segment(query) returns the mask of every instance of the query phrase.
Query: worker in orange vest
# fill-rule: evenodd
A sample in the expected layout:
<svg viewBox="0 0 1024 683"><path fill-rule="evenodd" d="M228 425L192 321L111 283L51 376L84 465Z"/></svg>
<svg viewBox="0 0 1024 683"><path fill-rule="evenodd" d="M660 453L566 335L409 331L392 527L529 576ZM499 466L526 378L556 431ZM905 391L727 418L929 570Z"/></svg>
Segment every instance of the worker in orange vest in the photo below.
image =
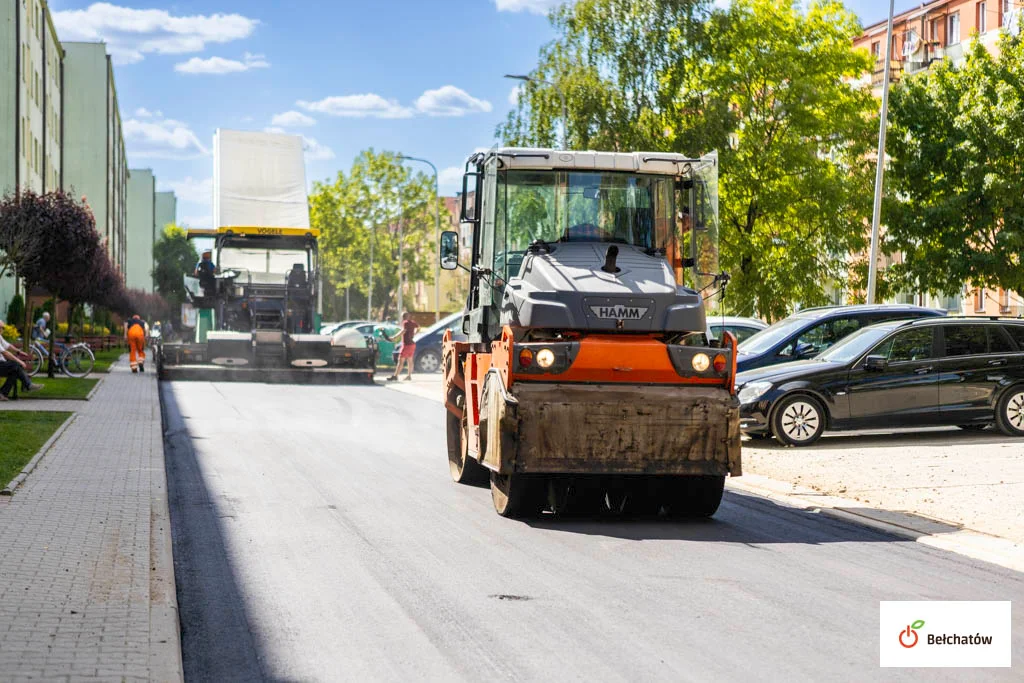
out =
<svg viewBox="0 0 1024 683"><path fill-rule="evenodd" d="M144 371L146 336L145 324L141 319L139 315L135 313L125 324L125 337L129 347L130 355L130 366L133 373Z"/></svg>

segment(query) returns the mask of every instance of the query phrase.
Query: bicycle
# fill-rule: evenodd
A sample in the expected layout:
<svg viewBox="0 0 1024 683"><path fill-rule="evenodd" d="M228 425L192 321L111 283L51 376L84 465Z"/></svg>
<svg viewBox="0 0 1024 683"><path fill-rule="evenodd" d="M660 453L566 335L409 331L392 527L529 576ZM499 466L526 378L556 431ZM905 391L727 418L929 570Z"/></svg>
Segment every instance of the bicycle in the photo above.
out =
<svg viewBox="0 0 1024 683"><path fill-rule="evenodd" d="M87 344L83 342L70 345L58 344L57 352L55 356L56 368L68 377L77 378L83 378L92 372L95 362L95 356ZM49 355L48 349L39 341L35 340L30 344L31 358L28 374L33 377L42 369Z"/></svg>

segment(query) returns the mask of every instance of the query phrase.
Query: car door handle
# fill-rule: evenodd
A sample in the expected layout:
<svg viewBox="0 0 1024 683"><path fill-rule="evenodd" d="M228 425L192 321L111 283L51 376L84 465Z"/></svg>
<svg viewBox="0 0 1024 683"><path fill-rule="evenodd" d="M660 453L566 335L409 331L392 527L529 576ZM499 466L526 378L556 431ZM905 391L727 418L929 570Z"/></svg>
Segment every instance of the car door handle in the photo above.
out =
<svg viewBox="0 0 1024 683"><path fill-rule="evenodd" d="M914 374L921 375L929 373L934 369L931 365L926 367L919 368L914 371Z"/></svg>
<svg viewBox="0 0 1024 683"><path fill-rule="evenodd" d="M996 360L992 360L988 361L988 365L991 366L1001 366L1006 364L1008 360L1004 359L998 359Z"/></svg>

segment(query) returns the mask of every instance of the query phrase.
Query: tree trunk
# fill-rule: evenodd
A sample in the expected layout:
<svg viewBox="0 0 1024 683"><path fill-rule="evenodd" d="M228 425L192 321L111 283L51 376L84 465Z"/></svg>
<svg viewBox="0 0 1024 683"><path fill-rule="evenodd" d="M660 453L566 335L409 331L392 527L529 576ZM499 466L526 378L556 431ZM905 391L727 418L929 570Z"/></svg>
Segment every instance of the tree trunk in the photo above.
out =
<svg viewBox="0 0 1024 683"><path fill-rule="evenodd" d="M54 310L51 319L52 324L50 330L50 335L48 353L48 362L47 377L52 380L55 376L54 349L58 326L58 319L57 315L59 300L54 296Z"/></svg>

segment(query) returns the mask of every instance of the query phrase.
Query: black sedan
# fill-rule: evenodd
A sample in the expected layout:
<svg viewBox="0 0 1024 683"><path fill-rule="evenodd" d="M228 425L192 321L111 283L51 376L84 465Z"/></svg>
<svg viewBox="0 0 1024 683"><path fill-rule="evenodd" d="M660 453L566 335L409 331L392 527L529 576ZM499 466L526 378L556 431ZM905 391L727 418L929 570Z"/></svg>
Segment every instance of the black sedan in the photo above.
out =
<svg viewBox="0 0 1024 683"><path fill-rule="evenodd" d="M747 435L772 435L788 445L805 446L814 443L826 429L834 430L955 425L967 429L980 429L994 422L1005 434L1024 437L1024 321L960 317L888 322L866 327L845 338L812 360L799 361L742 372L736 378L741 410L741 427Z"/></svg>

